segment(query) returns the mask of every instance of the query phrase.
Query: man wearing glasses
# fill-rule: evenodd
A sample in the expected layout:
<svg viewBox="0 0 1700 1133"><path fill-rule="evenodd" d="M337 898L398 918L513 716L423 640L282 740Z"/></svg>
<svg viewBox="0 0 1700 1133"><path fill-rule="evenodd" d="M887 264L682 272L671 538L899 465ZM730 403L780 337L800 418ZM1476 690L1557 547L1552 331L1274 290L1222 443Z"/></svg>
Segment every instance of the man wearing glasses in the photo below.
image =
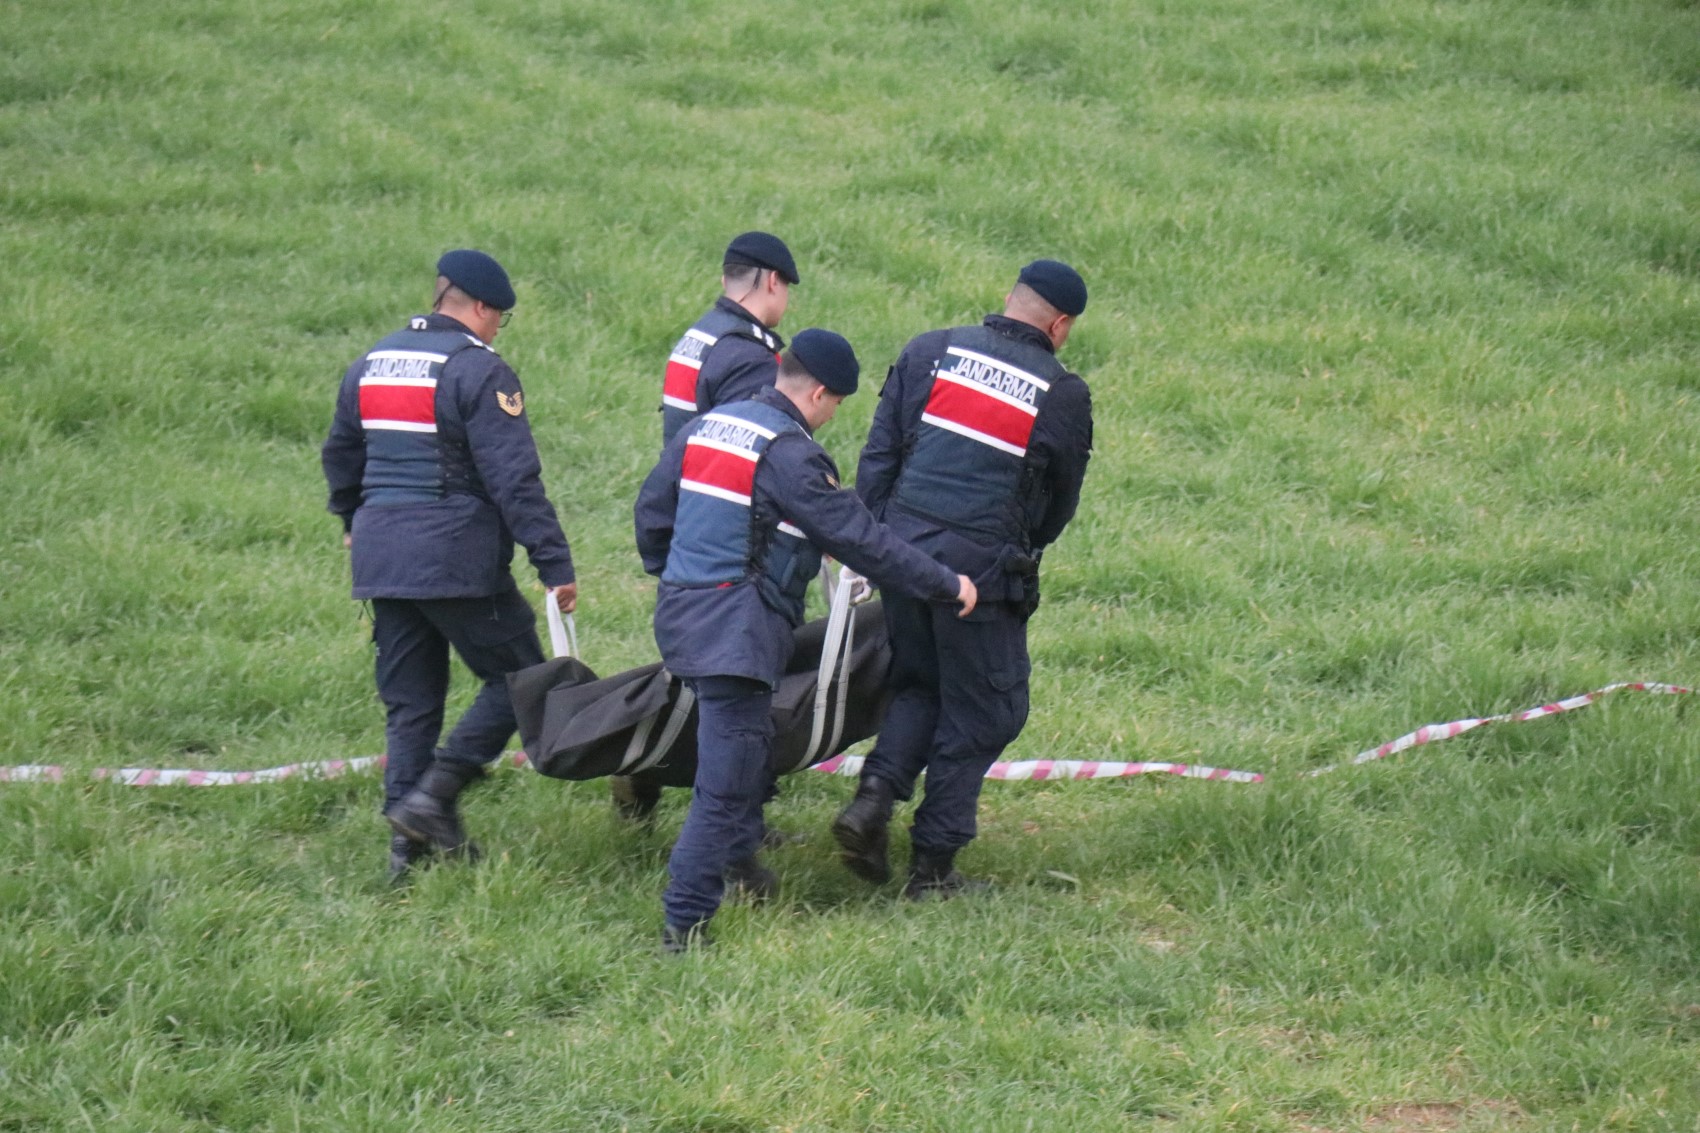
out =
<svg viewBox="0 0 1700 1133"><path fill-rule="evenodd" d="M576 605L576 582L569 546L547 496L518 378L490 345L510 319L516 296L504 268L484 252L463 249L445 253L438 262L432 311L385 338L346 370L322 456L331 512L344 520L344 545L351 550L354 599L371 602L377 690L387 712L384 814L392 826L391 881L401 881L415 863L433 851L473 856L456 811L456 798L501 752L517 726L505 683L506 674L544 661L532 610L509 571L515 543L522 545L542 581L567 612ZM452 649L484 684L440 748Z"/></svg>

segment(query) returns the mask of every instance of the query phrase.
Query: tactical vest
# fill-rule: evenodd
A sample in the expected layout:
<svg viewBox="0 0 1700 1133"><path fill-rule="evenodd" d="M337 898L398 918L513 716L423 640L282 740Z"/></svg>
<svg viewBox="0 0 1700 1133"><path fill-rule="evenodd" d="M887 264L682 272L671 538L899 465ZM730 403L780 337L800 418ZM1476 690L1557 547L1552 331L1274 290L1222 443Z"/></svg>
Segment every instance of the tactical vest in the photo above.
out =
<svg viewBox="0 0 1700 1133"><path fill-rule="evenodd" d="M747 338L759 343L778 355L778 340L760 324L715 307L708 312L683 335L671 352L665 370L662 401L664 443L672 438L685 423L699 413L697 383L701 368L710 350L721 338L731 335Z"/></svg>
<svg viewBox="0 0 1700 1133"><path fill-rule="evenodd" d="M383 339L364 357L359 380L359 411L366 444L366 461L362 480L363 503L382 506L433 501L455 491L484 495L466 443L465 428L452 397L439 404L435 394L447 361L463 349L490 348L476 338L461 331L428 328L425 318L416 316L407 327Z"/></svg>
<svg viewBox="0 0 1700 1133"><path fill-rule="evenodd" d="M756 472L769 445L783 432L805 432L802 426L780 409L755 401L742 401L704 414L692 424L684 452L673 534L662 580L683 587L718 587L753 580L778 607L800 618L807 583L819 571L820 553L798 528L786 522L757 522L752 499Z"/></svg>
<svg viewBox="0 0 1700 1133"><path fill-rule="evenodd" d="M892 495L893 504L938 521L963 534L1025 545L1029 531L1027 495L1033 490L1026 449L1035 422L1052 384L1068 373L1052 353L981 326L955 328L932 377L924 411Z"/></svg>

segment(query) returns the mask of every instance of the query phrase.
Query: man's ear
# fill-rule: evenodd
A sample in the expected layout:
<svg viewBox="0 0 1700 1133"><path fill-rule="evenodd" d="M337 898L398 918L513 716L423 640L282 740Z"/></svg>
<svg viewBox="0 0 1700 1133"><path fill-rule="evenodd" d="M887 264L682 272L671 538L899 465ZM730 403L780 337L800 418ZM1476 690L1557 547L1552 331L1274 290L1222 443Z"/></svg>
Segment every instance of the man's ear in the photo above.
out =
<svg viewBox="0 0 1700 1133"><path fill-rule="evenodd" d="M1059 343L1066 340L1074 322L1074 316L1063 314L1054 320L1047 332L1054 342Z"/></svg>

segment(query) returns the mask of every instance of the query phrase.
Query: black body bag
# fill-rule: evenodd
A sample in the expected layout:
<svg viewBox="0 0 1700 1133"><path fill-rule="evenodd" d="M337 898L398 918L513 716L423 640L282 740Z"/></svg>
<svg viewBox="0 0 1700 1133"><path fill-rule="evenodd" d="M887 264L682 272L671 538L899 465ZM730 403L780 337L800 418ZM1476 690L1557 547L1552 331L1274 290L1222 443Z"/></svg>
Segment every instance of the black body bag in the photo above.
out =
<svg viewBox="0 0 1700 1133"><path fill-rule="evenodd" d="M510 675L508 684L524 749L536 770L558 779L585 780L619 773L662 786L691 786L697 762L695 697L658 662L602 679L576 658L560 657ZM852 607L837 601L833 614L795 629L795 650L773 698L772 714L776 732L770 766L776 775L788 774L823 761L879 731L889 695L885 681L891 662L885 620L878 601Z"/></svg>

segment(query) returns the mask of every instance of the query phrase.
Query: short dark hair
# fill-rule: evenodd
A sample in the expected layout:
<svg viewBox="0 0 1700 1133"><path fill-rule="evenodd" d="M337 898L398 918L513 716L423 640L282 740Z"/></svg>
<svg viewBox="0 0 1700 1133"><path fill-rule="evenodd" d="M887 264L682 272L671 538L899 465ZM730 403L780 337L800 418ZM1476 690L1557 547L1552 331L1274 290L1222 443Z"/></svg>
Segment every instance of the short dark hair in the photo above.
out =
<svg viewBox="0 0 1700 1133"><path fill-rule="evenodd" d="M722 275L728 283L748 284L753 286L763 271L769 270L753 264L728 262L722 265Z"/></svg>
<svg viewBox="0 0 1700 1133"><path fill-rule="evenodd" d="M454 303L458 305L476 301L469 294L443 276L438 276L438 290L432 306L433 313L439 312L445 303Z"/></svg>
<svg viewBox="0 0 1700 1133"><path fill-rule="evenodd" d="M777 380L782 381L793 381L804 379L817 384L822 384L794 355L791 351L785 351L780 357Z"/></svg>

